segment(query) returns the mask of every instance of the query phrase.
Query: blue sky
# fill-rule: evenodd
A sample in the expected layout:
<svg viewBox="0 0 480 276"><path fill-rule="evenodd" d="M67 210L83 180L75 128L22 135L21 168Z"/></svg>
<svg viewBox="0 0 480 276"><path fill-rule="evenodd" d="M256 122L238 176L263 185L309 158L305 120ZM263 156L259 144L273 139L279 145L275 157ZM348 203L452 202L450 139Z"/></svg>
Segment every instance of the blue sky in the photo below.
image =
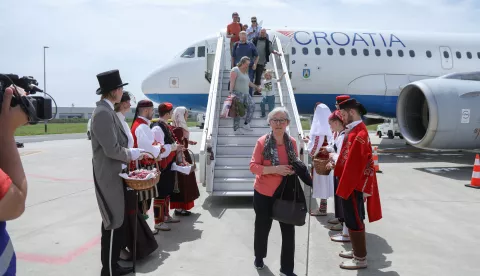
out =
<svg viewBox="0 0 480 276"><path fill-rule="evenodd" d="M99 97L94 93L98 86L96 74L114 68L119 69L123 80L130 83L126 88L136 95L137 100L144 98L140 89L142 80L155 69L166 63L176 54L193 42L219 31L231 21L231 13L236 10L246 24L254 14L268 28L294 27L349 29L379 29L478 33L480 1L468 0L245 0L53 0L0 0L1 19L0 72L34 76L39 80L39 86L43 89L43 45L50 46L47 50L47 91L54 96L59 106L94 106Z"/></svg>

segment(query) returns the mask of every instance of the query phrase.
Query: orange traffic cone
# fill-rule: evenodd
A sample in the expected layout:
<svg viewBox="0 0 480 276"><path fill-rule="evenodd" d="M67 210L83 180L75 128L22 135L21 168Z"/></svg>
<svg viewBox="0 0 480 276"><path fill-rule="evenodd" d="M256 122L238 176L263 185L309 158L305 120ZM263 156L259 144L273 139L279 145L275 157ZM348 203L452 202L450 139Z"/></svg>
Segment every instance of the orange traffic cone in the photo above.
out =
<svg viewBox="0 0 480 276"><path fill-rule="evenodd" d="M474 165L473 170L471 181L471 184L469 184L465 185L465 186L473 188L480 189L480 158L478 153L476 156L476 157Z"/></svg>
<svg viewBox="0 0 480 276"><path fill-rule="evenodd" d="M374 147L373 150L373 156L372 156L374 163L374 167L376 172L381 172L379 173L383 172L379 169L378 154L377 149L378 151L378 147Z"/></svg>

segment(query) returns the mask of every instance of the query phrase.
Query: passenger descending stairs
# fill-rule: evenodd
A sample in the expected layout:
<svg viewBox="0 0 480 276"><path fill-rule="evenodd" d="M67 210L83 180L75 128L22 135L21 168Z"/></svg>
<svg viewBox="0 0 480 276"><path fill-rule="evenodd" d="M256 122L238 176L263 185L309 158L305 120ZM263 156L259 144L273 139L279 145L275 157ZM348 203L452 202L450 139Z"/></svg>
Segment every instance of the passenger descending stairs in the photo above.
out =
<svg viewBox="0 0 480 276"><path fill-rule="evenodd" d="M205 178L207 190L211 195L232 196L252 196L255 177L250 171L249 166L254 148L257 140L263 135L269 133L271 129L268 125L267 118L261 118L261 111L260 104L262 100L263 96L252 96L255 103L255 110L253 118L250 124L253 131L244 131L245 135L234 135L233 124L233 118L220 118L220 114L225 100L229 96L228 85L230 73L229 66L222 67L219 71L218 82L218 86L222 90L217 92L220 96L211 115L214 120L212 127L217 129L208 130L208 133L212 133L210 141L206 143L212 147L214 157L214 161L207 165L205 171L206 176ZM279 90L277 85L277 93L275 96L275 107L281 106L282 102L289 112L291 121L287 130L291 136L297 138L297 143L299 147L303 144L299 140L297 124L300 120L295 120L291 102L288 95L288 85L285 77L281 83L281 89ZM275 62L271 56L268 69L274 69L278 64L277 71L278 76L282 74L283 70L279 58L275 56ZM245 118L241 118L240 125L242 126ZM268 104L266 107L266 115L268 115ZM205 156L206 160L210 157Z"/></svg>

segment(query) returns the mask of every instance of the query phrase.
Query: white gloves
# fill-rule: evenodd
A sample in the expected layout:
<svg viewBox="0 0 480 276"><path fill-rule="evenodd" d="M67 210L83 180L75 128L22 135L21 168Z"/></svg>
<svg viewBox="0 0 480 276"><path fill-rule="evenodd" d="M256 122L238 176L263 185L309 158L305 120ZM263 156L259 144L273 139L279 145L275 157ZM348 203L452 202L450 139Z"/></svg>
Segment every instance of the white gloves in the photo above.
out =
<svg viewBox="0 0 480 276"><path fill-rule="evenodd" d="M136 160L140 158L145 151L144 149L136 148L130 148L129 151L130 149L131 156L131 160Z"/></svg>

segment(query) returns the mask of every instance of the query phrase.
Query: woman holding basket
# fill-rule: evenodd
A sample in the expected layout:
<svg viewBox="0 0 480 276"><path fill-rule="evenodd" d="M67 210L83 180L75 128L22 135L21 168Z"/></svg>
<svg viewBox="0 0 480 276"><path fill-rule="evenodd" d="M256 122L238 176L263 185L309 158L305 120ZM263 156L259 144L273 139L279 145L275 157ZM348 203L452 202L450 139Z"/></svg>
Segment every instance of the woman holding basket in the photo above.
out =
<svg viewBox="0 0 480 276"><path fill-rule="evenodd" d="M194 200L200 196L195 174L194 170L196 169L192 165L192 169L188 175L176 171L177 190L172 194L170 202L170 208L175 210L175 215L187 216L191 214L189 210L194 207ZM175 108L173 115L173 133L178 144L183 145L187 150L183 152L181 151L177 152L176 164L180 166L184 166L190 164L194 165L193 154L189 154L188 146L198 144L196 142L189 140L189 129L186 121L188 117L188 112L185 106Z"/></svg>
<svg viewBox="0 0 480 276"><path fill-rule="evenodd" d="M329 156L328 152L322 150L333 143L333 136L329 124L328 119L331 113L330 109L325 104L317 103L314 113L310 134L311 138L306 140L308 141L307 149L312 159L318 159L326 164L322 167L325 168L329 161ZM311 216L327 216L327 199L335 195L334 194L333 171L328 172L326 175L320 174L313 168L313 193L312 197L316 198L320 198L320 205L319 209L311 212Z"/></svg>

